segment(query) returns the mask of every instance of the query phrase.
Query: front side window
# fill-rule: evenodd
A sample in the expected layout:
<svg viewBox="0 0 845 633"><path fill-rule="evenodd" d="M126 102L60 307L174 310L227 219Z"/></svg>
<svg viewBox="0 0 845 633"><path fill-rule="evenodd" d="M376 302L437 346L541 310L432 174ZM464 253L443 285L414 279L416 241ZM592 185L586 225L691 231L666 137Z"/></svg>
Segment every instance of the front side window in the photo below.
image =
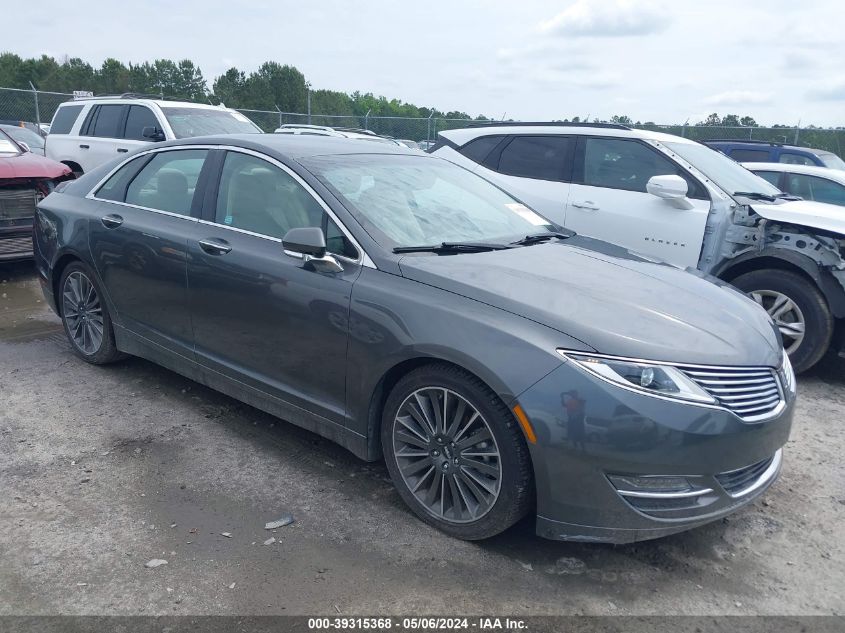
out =
<svg viewBox="0 0 845 633"><path fill-rule="evenodd" d="M158 152L141 170L128 186L125 199L127 203L183 215L190 215L192 203L197 183L207 154L207 150L175 150Z"/></svg>
<svg viewBox="0 0 845 633"><path fill-rule="evenodd" d="M584 185L647 193L646 185L651 177L661 175L678 175L687 181L689 198L707 199L703 187L681 168L653 149L640 142L626 139L610 138L584 138L583 177L582 181Z"/></svg>
<svg viewBox="0 0 845 633"><path fill-rule="evenodd" d="M780 172L764 171L756 171L755 169L754 173L762 178L763 178L778 188L781 175Z"/></svg>
<svg viewBox="0 0 845 633"><path fill-rule="evenodd" d="M84 106L82 105L71 105L69 106L63 106L59 107L55 114L50 127L50 134L69 134L76 120Z"/></svg>
<svg viewBox="0 0 845 633"><path fill-rule="evenodd" d="M783 152L780 156L778 162L783 164L806 165L812 166L816 164L812 159L804 155L788 152Z"/></svg>
<svg viewBox="0 0 845 633"><path fill-rule="evenodd" d="M498 165L498 171L503 174L542 180L563 181L571 170L567 169L571 154L574 141L571 137L557 136L527 136L515 138L502 150Z"/></svg>
<svg viewBox="0 0 845 633"><path fill-rule="evenodd" d="M149 127L160 129L160 125L154 113L147 106L131 105L129 111L125 127L124 138L134 140L148 141L150 139L143 136L143 132L144 128Z"/></svg>
<svg viewBox="0 0 845 633"><path fill-rule="evenodd" d="M442 242L507 242L533 234L558 230L553 224L483 178L452 163L436 158L421 156L372 154L315 157L299 161L328 187L373 238L385 249L405 246L436 245Z"/></svg>
<svg viewBox="0 0 845 633"><path fill-rule="evenodd" d="M329 218L320 204L300 183L284 170L258 157L236 152L228 152L224 162L216 204L215 221L220 224L280 239L292 228L318 227L325 231L327 251L354 259L358 256L356 249L335 223Z"/></svg>
<svg viewBox="0 0 845 633"><path fill-rule="evenodd" d="M162 106L162 112L170 125L176 138L186 138L206 135L260 133L260 129L245 116L235 111L219 108L176 107Z"/></svg>

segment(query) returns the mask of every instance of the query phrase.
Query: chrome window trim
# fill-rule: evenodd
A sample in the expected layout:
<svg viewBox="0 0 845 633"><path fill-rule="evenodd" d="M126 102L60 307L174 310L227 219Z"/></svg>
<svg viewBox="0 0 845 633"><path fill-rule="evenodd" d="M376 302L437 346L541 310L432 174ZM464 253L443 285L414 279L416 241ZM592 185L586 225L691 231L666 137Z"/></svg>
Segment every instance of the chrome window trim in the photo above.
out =
<svg viewBox="0 0 845 633"><path fill-rule="evenodd" d="M212 150L216 149L241 153L254 156L279 168L289 175L309 193L358 251L360 256L356 259L333 253L332 255L348 262L377 270L376 265L354 237L326 203L309 184L287 166L272 157L257 151L241 147L225 145L201 145L197 144L152 148L132 154L116 166L91 188L84 198L101 202L115 204L180 217L185 217L200 223L235 231L249 235L281 243L281 239L193 217L122 202L99 198L94 194L108 179L129 162L146 154L170 151L198 149Z"/></svg>
<svg viewBox="0 0 845 633"><path fill-rule="evenodd" d="M579 370L612 386L640 395L654 398L678 404L694 406L727 412L733 415L743 423L748 424L754 424L767 421L777 417L785 410L787 403L784 389L777 369L767 366L736 366L700 365L685 363L675 363L667 361L656 361L645 359L632 358L560 348L556 348L556 352L563 358L564 362L572 362ZM733 411L719 403L707 403L670 397L655 393L649 393L643 390L621 384L610 380L600 375L590 372L568 356L568 354L587 356L632 363L640 363L672 367L683 372L683 368L737 370L759 370L772 372L780 393L780 399L777 406L773 410L758 416L741 417Z"/></svg>

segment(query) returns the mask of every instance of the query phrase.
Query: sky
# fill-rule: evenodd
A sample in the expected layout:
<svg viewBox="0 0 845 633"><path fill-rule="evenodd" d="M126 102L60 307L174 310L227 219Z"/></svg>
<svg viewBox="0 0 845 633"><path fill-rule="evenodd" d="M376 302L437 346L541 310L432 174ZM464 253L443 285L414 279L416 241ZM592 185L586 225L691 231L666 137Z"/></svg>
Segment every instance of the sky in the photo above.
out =
<svg viewBox="0 0 845 633"><path fill-rule="evenodd" d="M761 124L845 126L845 2L841 0L509 0L427 0L423 3L379 0L321 0L317 2L278 0L138 0L127 2L41 0L38 11L15 11L14 28L4 28L0 49L24 56L80 57L97 66L108 56L128 62L189 58L199 65L209 82L232 65L250 72L267 59L297 66L315 88L369 92L424 106L523 120L540 120L627 115L634 120L668 123L698 122L711 112L751 115Z"/></svg>

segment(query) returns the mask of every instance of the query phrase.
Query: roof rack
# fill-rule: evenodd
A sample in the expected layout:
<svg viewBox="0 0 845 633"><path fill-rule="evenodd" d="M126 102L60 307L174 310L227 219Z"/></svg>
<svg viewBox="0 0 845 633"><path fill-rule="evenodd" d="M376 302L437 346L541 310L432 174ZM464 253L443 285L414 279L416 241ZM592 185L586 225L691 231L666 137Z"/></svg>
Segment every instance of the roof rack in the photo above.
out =
<svg viewBox="0 0 845 633"><path fill-rule="evenodd" d="M626 125L610 123L574 122L552 121L529 122L523 121L485 121L467 120L467 125L477 127L502 127L539 126L572 127L579 127L602 128L628 130L633 129Z"/></svg>
<svg viewBox="0 0 845 633"><path fill-rule="evenodd" d="M335 127L334 129L339 131L352 132L374 136L381 136L371 130L368 130L363 128L345 127Z"/></svg>
<svg viewBox="0 0 845 633"><path fill-rule="evenodd" d="M752 144L767 145L781 147L785 145L785 144L781 142L764 140L748 139L706 139L699 142L706 144L713 142L724 142L735 143Z"/></svg>
<svg viewBox="0 0 845 633"><path fill-rule="evenodd" d="M166 100L180 100L173 97L164 96L160 94L151 94L128 92L127 93L113 94L104 94L93 96L86 96L75 98L76 101L83 100L114 99L137 99Z"/></svg>

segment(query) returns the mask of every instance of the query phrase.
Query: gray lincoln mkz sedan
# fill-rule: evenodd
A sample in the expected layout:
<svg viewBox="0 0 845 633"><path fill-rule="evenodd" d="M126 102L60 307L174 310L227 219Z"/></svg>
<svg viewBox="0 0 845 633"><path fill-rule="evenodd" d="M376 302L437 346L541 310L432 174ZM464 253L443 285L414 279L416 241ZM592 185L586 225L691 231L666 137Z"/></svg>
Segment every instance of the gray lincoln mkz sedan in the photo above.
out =
<svg viewBox="0 0 845 633"><path fill-rule="evenodd" d="M109 363L126 354L138 355L340 443L364 460L384 459L401 497L421 519L458 538L481 539L501 532L534 510L539 534L553 539L626 542L663 536L720 518L754 499L777 478L791 423L796 381L776 331L764 310L736 291L669 266L651 263L618 247L570 234L476 175L443 160L396 147L330 137L257 135L189 139L157 144L62 185L38 205L34 249L44 293L62 319L73 351L88 363Z"/></svg>

